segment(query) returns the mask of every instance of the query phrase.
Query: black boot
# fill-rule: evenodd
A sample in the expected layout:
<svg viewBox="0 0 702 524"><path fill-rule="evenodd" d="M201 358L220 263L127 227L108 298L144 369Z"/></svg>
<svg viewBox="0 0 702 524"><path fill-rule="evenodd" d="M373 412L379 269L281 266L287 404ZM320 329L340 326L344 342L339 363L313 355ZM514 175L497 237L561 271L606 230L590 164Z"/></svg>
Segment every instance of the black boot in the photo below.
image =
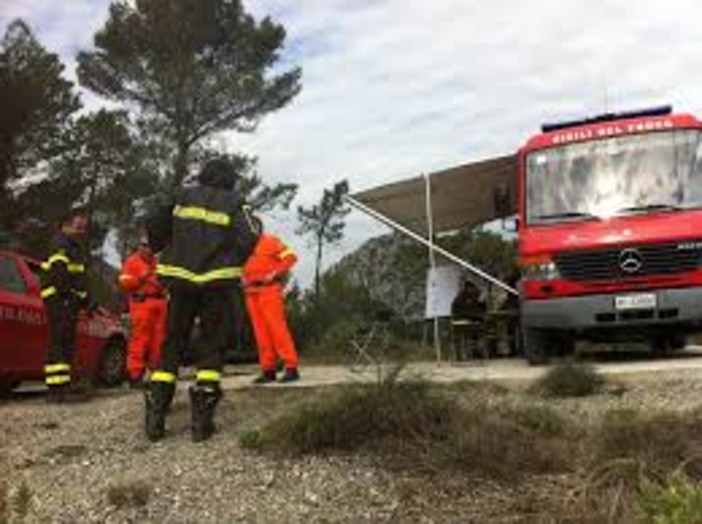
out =
<svg viewBox="0 0 702 524"><path fill-rule="evenodd" d="M253 381L253 384L257 385L261 385L273 382L275 382L276 378L276 370L272 369L273 370L266 370Z"/></svg>
<svg viewBox="0 0 702 524"><path fill-rule="evenodd" d="M286 368L285 372L283 376L280 380L281 383L287 383L296 381L300 379L300 376L297 368Z"/></svg>
<svg viewBox="0 0 702 524"><path fill-rule="evenodd" d="M144 389L145 393L145 430L147 437L150 441L155 442L161 439L165 436L165 422L175 391L175 384L166 382L149 382Z"/></svg>
<svg viewBox="0 0 702 524"><path fill-rule="evenodd" d="M214 384L198 384L190 388L191 410L192 421L191 424L192 438L193 442L201 442L210 438L215 431L214 418L215 410L218 403L222 396L220 385L216 383Z"/></svg>

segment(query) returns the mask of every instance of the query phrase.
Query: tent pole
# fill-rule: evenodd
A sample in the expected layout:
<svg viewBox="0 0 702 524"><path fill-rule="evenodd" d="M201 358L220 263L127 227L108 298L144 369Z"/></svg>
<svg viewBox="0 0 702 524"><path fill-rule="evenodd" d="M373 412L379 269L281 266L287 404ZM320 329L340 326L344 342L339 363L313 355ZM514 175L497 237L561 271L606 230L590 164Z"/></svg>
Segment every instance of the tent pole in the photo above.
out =
<svg viewBox="0 0 702 524"><path fill-rule="evenodd" d="M427 227L427 239L429 242L428 251L431 270L435 270L436 266L436 256L433 248L434 242L434 228L432 204L431 189L431 175L424 174L425 186L425 207ZM436 354L437 364L441 364L441 347L440 332L439 317L434 315L433 321L434 343Z"/></svg>
<svg viewBox="0 0 702 524"><path fill-rule="evenodd" d="M345 201L357 209L383 223L389 227L407 236L429 248L431 248L437 253L466 269L472 273L485 280L494 284L512 295L519 296L518 291L505 283L488 274L457 256L439 246L435 245L422 236L395 221L367 206L353 197L348 195L344 197Z"/></svg>

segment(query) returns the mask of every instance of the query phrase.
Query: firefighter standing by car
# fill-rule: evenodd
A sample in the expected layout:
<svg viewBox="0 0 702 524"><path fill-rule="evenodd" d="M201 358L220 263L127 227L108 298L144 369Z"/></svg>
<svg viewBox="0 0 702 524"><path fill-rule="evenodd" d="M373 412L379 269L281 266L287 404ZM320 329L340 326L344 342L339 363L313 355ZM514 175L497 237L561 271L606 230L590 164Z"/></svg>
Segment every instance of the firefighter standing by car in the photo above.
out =
<svg viewBox="0 0 702 524"><path fill-rule="evenodd" d="M152 372L158 364L166 327L167 308L166 289L156 276L157 259L150 247L146 237L141 238L138 248L124 261L119 278L120 288L128 295L130 322L130 338L127 359L127 371L130 384L134 387L141 385L147 368Z"/></svg>
<svg viewBox="0 0 702 524"><path fill-rule="evenodd" d="M257 385L276 381L276 367L278 356L282 359L286 368L280 382L291 382L299 379L298 364L298 357L294 342L287 325L283 297L284 279L297 260L296 253L274 235L263 232L263 225L259 217L254 217L254 224L261 233L255 248L245 265L243 283L245 292L247 309L251 320L258 349L261 376L254 380Z"/></svg>
<svg viewBox="0 0 702 524"><path fill-rule="evenodd" d="M239 284L243 264L253 249L256 241L256 232L235 191L237 177L234 166L225 159L215 159L206 163L197 178L197 184L184 187L176 197L160 206L148 221L148 235L153 248L157 252L164 248L158 268L158 274L169 290L169 302L166 338L158 367L151 375L145 391L146 416L145 429L148 438L154 442L164 437L166 416L175 391L177 373L181 354L188 349L189 336L195 317L199 317L202 330L202 351L197 360L196 384L190 388L192 440L196 442L208 439L214 431L214 412L221 397L220 376L231 323L226 317L234 313L231 290Z"/></svg>
<svg viewBox="0 0 702 524"><path fill-rule="evenodd" d="M52 239L49 255L42 265L42 286L41 295L45 303L48 319L50 340L44 368L45 382L49 389L49 400L58 402L81 397L83 392L72 386L71 382L74 375L72 360L75 348L77 326L80 309L85 307L92 313L96 307L89 300L86 269L86 260L83 243L86 236L88 223L85 214L78 210L73 210L59 221L58 230Z"/></svg>

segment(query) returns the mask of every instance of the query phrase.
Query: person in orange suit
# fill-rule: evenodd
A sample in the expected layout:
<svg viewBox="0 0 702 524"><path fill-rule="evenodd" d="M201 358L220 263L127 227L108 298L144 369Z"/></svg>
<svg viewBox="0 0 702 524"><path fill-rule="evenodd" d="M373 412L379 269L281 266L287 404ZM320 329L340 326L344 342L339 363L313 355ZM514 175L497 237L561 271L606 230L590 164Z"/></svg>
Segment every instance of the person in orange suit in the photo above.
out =
<svg viewBox="0 0 702 524"><path fill-rule="evenodd" d="M156 369L165 335L167 314L167 302L165 289L156 276L157 258L149 246L148 241L144 239L136 250L124 261L119 278L120 287L128 296L131 331L127 360L127 369L129 380L133 387L141 385L147 366L150 371Z"/></svg>
<svg viewBox="0 0 702 524"><path fill-rule="evenodd" d="M258 385L276 381L276 365L279 356L285 364L285 373L279 382L290 382L299 380L298 357L294 342L287 325L283 298L284 278L298 260L295 252L284 244L278 237L264 232L261 220L257 217L252 217L255 227L260 233L256 246L243 268L243 285L245 293L247 310L253 327L255 339L258 347L259 361L262 373L254 382Z"/></svg>

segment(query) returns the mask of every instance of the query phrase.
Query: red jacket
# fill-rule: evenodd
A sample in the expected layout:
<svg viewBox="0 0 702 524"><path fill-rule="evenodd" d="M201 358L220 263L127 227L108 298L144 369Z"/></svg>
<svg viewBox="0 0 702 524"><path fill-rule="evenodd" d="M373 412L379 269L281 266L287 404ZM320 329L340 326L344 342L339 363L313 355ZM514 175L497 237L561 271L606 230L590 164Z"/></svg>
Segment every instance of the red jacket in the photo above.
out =
<svg viewBox="0 0 702 524"><path fill-rule="evenodd" d="M297 261L297 257L294 251L287 246L276 236L264 233L260 236L252 254L246 262L243 269L244 281L244 285L255 285L267 278L272 280L281 277L290 270Z"/></svg>
<svg viewBox="0 0 702 524"><path fill-rule="evenodd" d="M120 287L124 292L132 294L155 295L160 295L164 294L165 290L163 286L159 281L156 275L157 259L153 256L145 256L137 250L124 261L119 278Z"/></svg>

